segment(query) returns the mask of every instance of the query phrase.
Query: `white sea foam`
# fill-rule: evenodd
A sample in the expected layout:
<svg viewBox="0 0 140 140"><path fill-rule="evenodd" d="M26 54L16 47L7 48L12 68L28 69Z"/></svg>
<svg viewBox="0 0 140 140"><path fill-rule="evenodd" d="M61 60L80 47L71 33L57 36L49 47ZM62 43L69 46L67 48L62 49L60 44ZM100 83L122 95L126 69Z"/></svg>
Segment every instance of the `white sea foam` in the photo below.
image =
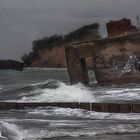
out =
<svg viewBox="0 0 140 140"><path fill-rule="evenodd" d="M66 85L66 84L59 81L57 81L53 79L49 79L44 82L34 83L36 84L32 84L28 85L34 88L27 92L23 92L18 94L19 99L17 100L8 100L9 103L9 101L20 102L93 102L112 101L125 101L140 100L140 85L139 85L132 87L130 85L130 88L126 87L96 87L90 88L83 85L79 83L80 84L74 85Z"/></svg>
<svg viewBox="0 0 140 140"><path fill-rule="evenodd" d="M105 113L90 111L88 111L80 109L63 108L55 107L51 107L53 108L39 108L32 110L28 111L28 114L31 115L38 115L47 116L45 117L53 115L58 116L71 116L81 118L96 119L96 120L99 119L104 120L102 119L108 120L106 119L115 120L130 120L128 121L135 120L140 120L140 113Z"/></svg>
<svg viewBox="0 0 140 140"><path fill-rule="evenodd" d="M132 134L134 133L138 133L140 130L140 129L138 126L136 129L135 125L125 124L127 125L116 124L113 128L112 124L111 126L102 127L104 128L100 127L98 129L94 128L80 129L62 129L62 128L54 130L53 129L48 130L40 129L35 128L22 130L22 133L17 134L13 136L13 132L11 136L9 133L7 138L2 136L2 138L5 140L21 140L25 139L26 140L30 140L34 139L35 140L43 138L63 137L68 136L72 137L87 136L103 135L106 134L115 134L120 133L118 134L128 133ZM11 128L7 128L11 130L13 131L11 132L15 131L13 127ZM55 125L54 127L56 127Z"/></svg>
<svg viewBox="0 0 140 140"><path fill-rule="evenodd" d="M51 79L47 80L47 81L34 84L30 85L35 87L35 89L30 92L21 93L17 96L21 98L17 100L13 100L11 101L18 102L93 102L112 101L116 101L139 100L140 98L140 87L135 87L131 88L125 87L120 88L112 87L103 87L97 88L99 87L92 88L92 89L81 84L80 83L76 85L67 85L64 83Z"/></svg>
<svg viewBox="0 0 140 140"><path fill-rule="evenodd" d="M69 136L71 137L88 136L102 135L107 134L115 134L120 133L118 134L131 133L129 134L138 133L140 130L140 128L135 126L135 125L126 124L126 125L117 124L113 126L112 125L110 126L100 127L96 129L96 128L77 129L66 129L60 128L55 130L51 129L49 130L39 129L35 128L22 130L22 134L21 132L20 135L15 135L14 137L8 136L8 140L21 140L25 139L26 140L30 140L34 139L35 140L43 138L52 138ZM12 127L12 131L14 131L13 129ZM56 127L55 125L54 127Z"/></svg>
<svg viewBox="0 0 140 140"><path fill-rule="evenodd" d="M128 133L126 134L140 133L140 124L138 123L133 123L129 122L132 120L133 121L140 120L140 118L139 114L128 114L104 113L100 113L78 109L74 109L54 108L40 108L36 109L27 109L28 111L28 115L26 116L34 115L33 119L27 119L29 118L24 119L18 118L20 119L15 119L11 120L11 118L7 120L3 120L3 122L0 122L0 129L1 133L0 138L3 138L3 140L6 140L6 138L9 140L37 140L43 138L48 138L69 136L73 137L86 136L91 136L109 134L117 134L117 133L121 134ZM37 119L36 116L41 115L46 113L46 117L43 118L47 118L48 114L47 112L54 116L60 116L67 117L64 119L40 119L42 118ZM21 124L24 123L25 122L30 124L38 123L47 124L46 127L39 127L35 124L34 127L25 128L27 127L20 128L17 124ZM124 123L121 121L121 123L110 123L104 124L107 120L115 122L112 120L124 120ZM78 120L76 119L67 119L68 116L74 116L78 118ZM95 126L95 124L91 122L97 120L98 122ZM71 127L73 129L67 129L67 127ZM99 121L101 122L98 126ZM84 120L82 119L80 118L84 118ZM128 125L127 123L128 120Z"/></svg>
<svg viewBox="0 0 140 140"><path fill-rule="evenodd" d="M36 129L24 130L24 134L25 138L23 138L28 140L32 139L36 139L34 140L44 138L63 137L67 136L68 138L68 136L72 137L87 136L103 135L106 134L116 134L120 133L118 134L131 133L129 134L138 133L140 130L140 129L138 126L136 129L135 125L129 125L131 124L125 125L116 124L114 127L112 126L101 127L97 129L95 128L79 129L62 129L62 128L55 130L40 130Z"/></svg>
<svg viewBox="0 0 140 140"><path fill-rule="evenodd" d="M74 86L67 85L61 82L58 82L57 85L59 87L55 88L49 89L51 88L40 89L39 94L36 93L35 95L31 96L25 96L21 98L20 102L81 102L81 101L85 102L89 102L94 101L94 98L92 92L89 88L86 87L81 84L73 85Z"/></svg>
<svg viewBox="0 0 140 140"><path fill-rule="evenodd" d="M11 124L7 122L0 122L1 136L2 137L9 140L23 140L23 134L18 126L14 124Z"/></svg>
<svg viewBox="0 0 140 140"><path fill-rule="evenodd" d="M117 100L121 101L123 101L132 100L130 101L135 100L139 100L140 98L140 89L139 87L127 88L109 88L103 89L101 86L101 89L97 90L95 88L94 95L96 99L96 100L100 102L101 101L116 101L114 100L119 101Z"/></svg>

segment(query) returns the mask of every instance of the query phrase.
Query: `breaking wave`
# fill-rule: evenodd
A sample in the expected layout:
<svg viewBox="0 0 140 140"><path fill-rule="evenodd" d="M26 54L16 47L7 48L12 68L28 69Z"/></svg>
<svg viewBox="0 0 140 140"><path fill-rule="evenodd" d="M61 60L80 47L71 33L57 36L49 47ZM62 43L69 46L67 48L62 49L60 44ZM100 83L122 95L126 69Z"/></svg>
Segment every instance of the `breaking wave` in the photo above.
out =
<svg viewBox="0 0 140 140"><path fill-rule="evenodd" d="M23 138L23 134L19 127L17 125L6 122L0 122L0 133L1 131L0 135L0 139L5 140L23 140L24 136Z"/></svg>
<svg viewBox="0 0 140 140"><path fill-rule="evenodd" d="M47 107L43 107L41 108L31 109L27 109L22 112L25 113L20 116L24 117L22 119L17 117L13 116L14 114L16 115L14 110L9 112L12 115L8 117L10 118L5 119L5 118L0 120L0 139L3 140L34 140L49 139L53 138L60 139L58 138L65 140L65 136L67 138L73 139L77 138L80 139L80 137L93 137L106 135L127 134L139 134L140 132L140 123L139 125L140 118L139 114L129 114L103 113L99 113L91 111L88 111L80 109L67 109L54 107L54 108ZM17 116L21 109L19 112L17 110Z"/></svg>
<svg viewBox="0 0 140 140"><path fill-rule="evenodd" d="M82 102L89 102L94 101L94 98L92 92L89 88L84 86L85 85L79 84L81 83L74 85L66 85L65 83L51 79L43 83L39 83L30 85L30 86L18 89L18 90L17 94L18 98L17 100L13 100L11 101L23 102ZM24 91L27 90L27 92ZM18 92L21 91L21 93ZM8 100L10 101L12 100Z"/></svg>
<svg viewBox="0 0 140 140"><path fill-rule="evenodd" d="M57 80L51 79L42 82L31 84L26 85L12 88L13 89L9 89L3 88L5 89L0 90L1 92L0 97L1 101L26 102L103 102L107 102L111 101L115 102L128 101L139 101L140 99L140 85L119 86L111 86L105 87L107 86L102 87L97 85L91 87L87 87L80 83L75 85L68 85L64 83Z"/></svg>
<svg viewBox="0 0 140 140"><path fill-rule="evenodd" d="M64 129L60 127L59 129L55 129L49 130L33 128L31 129L24 129L19 127L18 125L7 122L1 122L0 125L0 139L5 140L35 140L47 138L72 137L88 136L92 137L91 136L113 134L136 134L140 132L140 127L136 125L132 124L133 125L129 124L117 124L113 126L104 126L104 127L80 129L80 126L79 129ZM54 127L57 127L58 123L54 124ZM67 125L71 125L70 124L66 124ZM65 124L63 124L61 125L66 125ZM53 123L52 124L53 126Z"/></svg>

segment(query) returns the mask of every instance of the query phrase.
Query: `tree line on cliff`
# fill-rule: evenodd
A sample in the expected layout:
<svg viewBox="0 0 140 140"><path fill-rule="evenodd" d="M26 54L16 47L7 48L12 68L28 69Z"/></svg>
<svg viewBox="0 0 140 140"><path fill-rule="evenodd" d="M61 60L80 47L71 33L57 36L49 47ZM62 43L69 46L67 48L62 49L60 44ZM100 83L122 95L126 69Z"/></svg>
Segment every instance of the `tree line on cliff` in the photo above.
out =
<svg viewBox="0 0 140 140"><path fill-rule="evenodd" d="M44 49L51 49L55 47L59 47L66 46L66 44L69 44L74 42L78 42L86 40L94 40L100 38L99 29L99 25L98 23L94 23L92 24L83 26L78 29L75 30L66 35L59 35L55 34L55 35L49 37L45 37L41 39L33 41L32 46L33 44L33 51L28 54L24 54L21 58L23 62L24 62L26 66L30 66L39 56L39 55L38 51Z"/></svg>

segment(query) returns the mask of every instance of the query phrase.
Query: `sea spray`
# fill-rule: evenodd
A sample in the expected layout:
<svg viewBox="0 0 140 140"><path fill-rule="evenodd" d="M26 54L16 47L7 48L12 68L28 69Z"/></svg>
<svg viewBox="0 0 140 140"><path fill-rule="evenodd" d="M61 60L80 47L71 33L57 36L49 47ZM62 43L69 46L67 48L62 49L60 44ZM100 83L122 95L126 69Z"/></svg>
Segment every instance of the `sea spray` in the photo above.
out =
<svg viewBox="0 0 140 140"><path fill-rule="evenodd" d="M23 134L20 129L17 125L6 122L0 122L1 135L3 139L4 138L10 140L23 140Z"/></svg>
<svg viewBox="0 0 140 140"><path fill-rule="evenodd" d="M89 102L94 101L94 98L91 90L87 87L86 87L80 83L76 85L66 85L65 83L57 81L56 86L55 84L56 88L48 88L40 89L39 92L36 93L32 96L24 96L19 100L17 101L22 102L82 102L80 101L85 102Z"/></svg>
<svg viewBox="0 0 140 140"><path fill-rule="evenodd" d="M17 110L0 110L0 120L3 124L0 123L0 139L17 140L28 140L59 139L63 140L70 139L90 139L88 140L99 139L103 140L105 139L109 140L116 139L125 139L129 140L134 139L139 139L140 135L140 114L136 113L137 114L127 113L123 114L113 113L99 113L92 111L81 110L77 109L64 108L40 107L35 108L28 108ZM0 92L0 98L2 102L6 100L10 101L21 102L25 98L25 102L33 101L39 101L39 97L41 97L44 93L44 101L48 101L48 99L54 92L60 99L58 100L63 100L67 101L70 98L75 101L80 102L85 101L85 97L89 102L101 100L107 101L111 100L114 102L130 100L137 99L140 101L140 85L135 84L131 85L107 86L100 86L96 85L89 88L84 86L81 84L71 86L66 82L68 81L66 73L64 71L54 70L35 70L29 69L22 72L23 73L9 70L0 72L1 81L0 81L2 89ZM79 94L80 98L76 96L76 100L72 94ZM51 78L57 79L53 81L48 80ZM65 89L65 93L61 92L62 89ZM52 101L57 97L53 97ZM12 133L12 136L7 132ZM50 90L51 93L47 95ZM64 83L58 82L63 81ZM35 100L34 97L38 98ZM63 94L67 94L64 96ZM97 137L94 135L98 135ZM127 137L124 136L127 135Z"/></svg>
<svg viewBox="0 0 140 140"><path fill-rule="evenodd" d="M23 85L25 86L20 86L8 89L4 88L0 91L1 92L0 97L1 101L12 102L79 102L77 103L86 102L91 102L89 103L98 102L106 102L114 101L112 102L133 101L140 100L140 85L131 85L119 86L115 85L111 86L97 86L87 87L80 83L75 85L71 85L61 82L58 80L52 79L48 79L47 81L29 84Z"/></svg>
<svg viewBox="0 0 140 140"><path fill-rule="evenodd" d="M88 111L80 109L76 109L52 107L38 107L40 108L32 109L27 108L24 110L17 110L5 111L5 116L7 111L10 115L7 119L2 119L0 114L0 121L1 119L0 127L0 131L2 131L2 134L1 134L3 138L7 138L9 140L30 140L53 139L60 139L64 140L71 137L71 139L76 139L74 138L80 139L79 137L92 137L91 139L97 139L95 135L100 136L107 136L108 134L113 136L115 140L114 136L117 137L116 134L125 134L129 135L134 134L139 134L140 132L140 123L139 125L140 118L139 114L131 114L125 113L126 114L119 113L121 114L111 113L99 113L91 111Z"/></svg>

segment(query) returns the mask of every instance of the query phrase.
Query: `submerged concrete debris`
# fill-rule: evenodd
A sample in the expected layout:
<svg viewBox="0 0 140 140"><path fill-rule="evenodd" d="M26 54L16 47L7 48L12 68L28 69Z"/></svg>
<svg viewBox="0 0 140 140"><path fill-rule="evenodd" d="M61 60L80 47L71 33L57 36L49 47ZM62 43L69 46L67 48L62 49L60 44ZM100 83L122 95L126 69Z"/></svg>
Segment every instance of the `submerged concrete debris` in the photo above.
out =
<svg viewBox="0 0 140 140"><path fill-rule="evenodd" d="M22 71L24 66L24 63L12 60L0 60L0 69L11 69L15 70Z"/></svg>
<svg viewBox="0 0 140 140"><path fill-rule="evenodd" d="M69 75L71 84L74 84L80 82L84 84L89 84L88 69L87 70L86 58L88 57L92 57L93 63L93 69L95 73L96 79L99 84L112 83L140 83L140 32L136 27L131 24L131 20L127 19L123 19L119 21L112 21L106 24L108 33L108 37L97 40L90 41L77 43L73 44L69 46L65 49L67 65Z"/></svg>

